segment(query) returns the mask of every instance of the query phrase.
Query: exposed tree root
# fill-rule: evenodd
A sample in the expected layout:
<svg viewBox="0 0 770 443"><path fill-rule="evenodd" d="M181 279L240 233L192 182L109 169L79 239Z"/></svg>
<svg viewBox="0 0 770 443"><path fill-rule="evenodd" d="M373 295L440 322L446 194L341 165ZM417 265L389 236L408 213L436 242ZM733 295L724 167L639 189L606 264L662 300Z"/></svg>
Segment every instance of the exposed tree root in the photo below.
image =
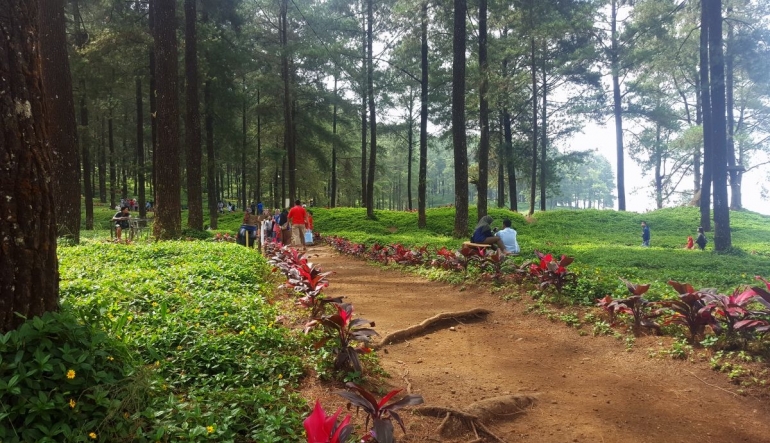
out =
<svg viewBox="0 0 770 443"><path fill-rule="evenodd" d="M414 337L424 334L427 330L449 320L456 320L483 317L493 312L489 310L480 308L476 308L471 310L465 311L442 313L438 314L423 321L419 324L408 327L408 328L396 331L387 335L377 344L373 347L378 348L383 346L402 342Z"/></svg>
<svg viewBox="0 0 770 443"><path fill-rule="evenodd" d="M414 411L419 414L443 419L437 429L439 436L464 432L473 432L475 439L468 443L479 443L485 441L492 441L498 443L507 443L495 434L484 424L486 423L524 413L526 408L531 407L535 401L535 397L522 395L505 395L483 400L471 404L463 410L436 406L428 406L419 408Z"/></svg>

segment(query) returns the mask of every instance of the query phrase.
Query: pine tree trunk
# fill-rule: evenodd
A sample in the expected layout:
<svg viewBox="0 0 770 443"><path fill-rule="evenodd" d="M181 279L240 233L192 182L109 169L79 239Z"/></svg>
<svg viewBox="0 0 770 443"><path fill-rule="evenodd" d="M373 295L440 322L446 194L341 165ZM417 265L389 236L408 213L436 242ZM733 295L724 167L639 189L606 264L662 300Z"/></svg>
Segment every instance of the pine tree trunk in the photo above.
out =
<svg viewBox="0 0 770 443"><path fill-rule="evenodd" d="M187 189L188 218L187 223L189 228L197 230L203 230L203 212L201 174L202 151L201 144L201 126L200 121L197 40L197 32L196 27L197 19L196 0L185 0L184 4L185 18L185 37L186 113L185 126Z"/></svg>
<svg viewBox="0 0 770 443"><path fill-rule="evenodd" d="M367 83L369 111L370 149L368 174L367 179L367 198L366 198L367 218L374 219L374 186L376 167L377 141L376 134L376 123L375 100L373 81L373 0L367 0L367 51L368 55L367 60Z"/></svg>
<svg viewBox="0 0 770 443"><path fill-rule="evenodd" d="M108 121L108 137L109 157L108 161L109 177L109 192L110 208L114 208L116 205L116 194L117 184L115 156L114 142L113 119L110 114Z"/></svg>
<svg viewBox="0 0 770 443"><path fill-rule="evenodd" d="M547 88L548 88L546 67L547 59L547 42L545 42L544 47L542 65L542 108L540 112L542 117L541 132L542 143L540 149L540 211L546 211L546 195L547 185L546 176L547 170L546 166L548 137L547 136Z"/></svg>
<svg viewBox="0 0 770 443"><path fill-rule="evenodd" d="M729 167L730 188L731 194L730 205L730 209L735 210L742 210L741 186L742 176L741 165L736 163L735 142L734 137L735 133L734 104L734 26L732 21L726 21L728 27L725 60L727 129L727 163ZM732 6L728 6L727 11L730 16L732 12Z"/></svg>
<svg viewBox="0 0 770 443"><path fill-rule="evenodd" d="M503 127L505 142L505 155L509 187L510 209L515 212L518 211L518 194L515 170L515 162L512 138L511 117L507 109L505 109L503 117Z"/></svg>
<svg viewBox="0 0 770 443"><path fill-rule="evenodd" d="M247 118L246 111L247 113L246 92L246 82L244 76L243 81L243 93L244 95L242 101L242 141L241 164L240 188L241 198L241 206L244 211L248 205L246 190L246 163L247 141Z"/></svg>
<svg viewBox="0 0 770 443"><path fill-rule="evenodd" d="M41 75L46 108L45 121L49 140L56 140L56 149L52 149L52 174L55 197L54 201L58 235L66 237L77 243L79 242L81 217L80 202L80 164L71 73L67 51L65 11L65 0L39 0L39 39L41 59Z"/></svg>
<svg viewBox="0 0 770 443"><path fill-rule="evenodd" d="M412 201L412 169L414 145L414 94L413 90L410 90L410 96L408 109L409 117L407 122L408 126L407 142L408 148L407 175L407 207L410 212L413 208ZM399 196L399 203L400 201L400 194Z"/></svg>
<svg viewBox="0 0 770 443"><path fill-rule="evenodd" d="M85 86L84 89L84 94L81 98L80 105L80 119L79 138L81 145L81 157L83 161L83 187L85 203L85 211L86 215L85 226L85 230L94 230L93 197L92 178L91 174L92 166L90 150L90 146L91 138L89 132L89 123L87 103L85 93Z"/></svg>
<svg viewBox="0 0 770 443"><path fill-rule="evenodd" d="M100 202L103 204L107 203L106 174L106 153L107 147L106 147L105 124L106 121L104 117L100 117L100 141L98 153L98 174L99 194Z"/></svg>
<svg viewBox="0 0 770 443"><path fill-rule="evenodd" d="M428 111L428 83L429 79L428 64L428 42L427 38L428 16L427 12L428 4L427 0L423 0L421 15L421 100L420 123L420 153L418 177L418 227L423 228L427 226L426 214L427 192L427 133Z"/></svg>
<svg viewBox="0 0 770 443"><path fill-rule="evenodd" d="M338 96L338 82L337 75L334 76L334 97L333 112L332 131L333 135L332 144L331 172L330 195L330 207L335 208L337 204L337 127L337 114L338 108L337 104Z"/></svg>
<svg viewBox="0 0 770 443"><path fill-rule="evenodd" d="M712 181L712 170L713 166L712 151L712 119L708 46L710 29L707 17L707 5L701 0L701 9L700 56L699 71L703 136L703 165L700 201L700 225L707 232L711 230L710 212Z"/></svg>
<svg viewBox="0 0 770 443"><path fill-rule="evenodd" d="M156 213L153 228L155 237L161 240L179 238L181 231L181 211L179 157L179 121L178 90L178 52L176 28L176 0L154 0L156 25L154 35L155 50L157 55L156 66L157 93L158 99L157 107L158 145L154 152L155 195Z"/></svg>
<svg viewBox="0 0 770 443"><path fill-rule="evenodd" d="M211 85L211 80L206 80L204 88L205 126L205 139L207 155L207 172L206 176L209 217L209 225L212 230L218 228L218 209L217 204L219 199L217 192L216 177L217 173L214 146L213 109Z"/></svg>
<svg viewBox="0 0 770 443"><path fill-rule="evenodd" d="M732 247L731 239L729 205L727 187L727 158L725 86L725 70L722 43L722 19L721 0L702 0L708 4L709 42L709 66L711 94L711 115L713 128L711 132L713 139L712 147L713 151L712 161L714 212L714 243L716 251L726 251Z"/></svg>
<svg viewBox="0 0 770 443"><path fill-rule="evenodd" d="M362 191L361 198L361 206L365 208L367 199L367 150L368 149L367 138L368 129L367 122L367 106L368 102L367 89L368 67L366 21L366 17L363 12L366 0L362 0L361 4L362 20L362 42L361 97L361 187Z"/></svg>
<svg viewBox="0 0 770 443"><path fill-rule="evenodd" d="M144 138L144 127L143 106L142 85L141 78L137 75L136 83L136 157L138 201L140 218L146 218L146 195L145 190L146 188Z"/></svg>
<svg viewBox="0 0 770 443"><path fill-rule="evenodd" d="M258 87L257 92L257 142L256 165L256 176L255 199L258 203L262 201L261 174L261 115L259 107L260 107L260 90Z"/></svg>
<svg viewBox="0 0 770 443"><path fill-rule="evenodd" d="M532 100L532 145L531 182L529 208L529 215L534 215L536 195L537 170L538 144L538 107L536 51L535 39L532 36L530 40L531 46L531 62Z"/></svg>
<svg viewBox="0 0 770 443"><path fill-rule="evenodd" d="M39 25L37 1L5 3L0 18L0 113L3 117L3 124L0 128L0 156L5 162L0 187L0 236L2 243L0 257L0 334L15 329L29 318L57 309L59 276L56 249L57 232L54 211L54 185L50 179L53 171L51 146L46 146L47 136L43 111L46 99L42 98L40 57L35 36Z"/></svg>
<svg viewBox="0 0 770 443"><path fill-rule="evenodd" d="M503 128L502 113L499 120L498 143L498 151L497 156L498 164L497 203L498 208L505 208L505 146L503 134Z"/></svg>
<svg viewBox="0 0 770 443"><path fill-rule="evenodd" d="M619 5L619 0L612 0L611 9L611 60L613 91L613 109L615 125L617 165L617 175L618 207L619 211L626 211L626 206L624 176L624 152L623 129L621 97L619 74L620 68L618 35L617 24L618 20L617 16Z"/></svg>
<svg viewBox="0 0 770 443"><path fill-rule="evenodd" d="M477 202L477 215L479 219L487 214L488 208L488 190L489 172L488 168L489 160L490 141L488 91L489 90L487 52L487 0L480 0L479 5L479 26L478 30L479 36L479 69L480 73L479 102L479 109L480 139L478 153L478 160L479 174L477 188L478 193Z"/></svg>
<svg viewBox="0 0 770 443"><path fill-rule="evenodd" d="M452 69L453 82L452 87L452 128L455 175L455 221L453 234L455 238L466 238L468 234L468 166L465 121L465 94L466 42L466 24L467 4L466 0L454 0L453 60Z"/></svg>
<svg viewBox="0 0 770 443"><path fill-rule="evenodd" d="M284 90L284 142L289 164L289 191L290 199L294 200L296 193L296 154L293 136L294 126L293 122L291 80L291 76L289 64L288 33L288 0L281 0L280 19L281 57L281 72Z"/></svg>
<svg viewBox="0 0 770 443"><path fill-rule="evenodd" d="M156 156L158 141L157 114L157 84L156 49L153 41L149 54L149 72L150 76L149 83L149 99L150 111L151 133L150 155L151 161L149 165L150 181L150 186L151 198L157 203L157 198L154 194L156 189L156 181L155 166L157 161ZM148 0L149 10L149 26L151 37L154 35L156 10L156 6L157 0Z"/></svg>

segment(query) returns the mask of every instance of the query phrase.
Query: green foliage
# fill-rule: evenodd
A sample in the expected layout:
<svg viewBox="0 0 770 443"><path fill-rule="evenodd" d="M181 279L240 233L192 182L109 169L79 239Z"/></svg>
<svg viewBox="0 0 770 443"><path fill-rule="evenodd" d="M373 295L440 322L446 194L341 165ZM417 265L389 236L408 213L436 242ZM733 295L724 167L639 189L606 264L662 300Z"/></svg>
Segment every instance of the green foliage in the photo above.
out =
<svg viewBox="0 0 770 443"><path fill-rule="evenodd" d="M569 211L561 210L536 213L530 222L520 214L503 209L491 209L490 214L494 219L493 226L501 227L503 218L509 217L518 236L522 257L533 257L534 250L574 257L576 262L570 267L578 276L576 285L565 288L565 293L574 300L589 305L596 299L608 294L622 295L625 290L618 277L652 283L651 290L645 295L650 301L671 298L672 294L666 284L667 280L687 281L698 287L713 287L727 290L746 283L755 275L770 275L770 222L770 217L740 210L731 214L732 239L736 249L729 255L683 249L687 236L695 232L699 219L698 208L681 207L664 209L644 214L626 212L591 210ZM338 235L370 246L376 242L383 244L400 243L406 246L426 245L438 248L458 249L463 241L451 238L454 220L454 208L428 209L426 229L417 229L417 214L412 212L376 211L377 220L367 220L363 209L351 208L319 209L315 210L316 231L326 235ZM646 221L651 229L651 248L641 248L641 221Z"/></svg>
<svg viewBox="0 0 770 443"><path fill-rule="evenodd" d="M92 440L83 432L95 432L97 441L249 441L272 442L298 441L303 402L294 391L303 373L303 355L310 344L303 336L290 333L273 323L280 312L266 300L272 290L269 267L261 256L246 248L226 243L198 242L168 242L143 245L122 245L91 242L80 246L59 248L62 310L78 320L55 323L50 319L28 321L17 333L45 321L46 328L61 328L63 337L60 341L42 337L38 346L25 345L25 372L42 364L36 361L50 354L51 384L35 391L34 396L44 398L66 414L70 396L76 400L76 411L85 415L75 421L81 439ZM57 416L49 419L51 429L62 428L70 422ZM76 390L64 378L69 369L75 370ZM4 362L14 362L14 351L1 348ZM0 366L0 379L6 382L6 366ZM81 441L60 436L49 441ZM16 441L7 434L3 441ZM39 441L36 437L17 441Z"/></svg>

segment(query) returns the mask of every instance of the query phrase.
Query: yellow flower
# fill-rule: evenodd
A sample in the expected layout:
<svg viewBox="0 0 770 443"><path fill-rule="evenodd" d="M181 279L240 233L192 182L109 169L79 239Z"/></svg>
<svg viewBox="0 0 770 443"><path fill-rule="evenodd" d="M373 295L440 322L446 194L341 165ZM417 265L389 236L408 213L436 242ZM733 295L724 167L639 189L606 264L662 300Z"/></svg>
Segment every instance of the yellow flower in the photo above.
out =
<svg viewBox="0 0 770 443"><path fill-rule="evenodd" d="M70 369L69 369L66 374L66 377L69 379L74 379L76 375L76 373L74 370Z"/></svg>
<svg viewBox="0 0 770 443"><path fill-rule="evenodd" d="M177 346L177 350L181 351L183 349L182 346Z"/></svg>
<svg viewBox="0 0 770 443"><path fill-rule="evenodd" d="M225 317L229 315L228 314L226 311L224 314Z"/></svg>
<svg viewBox="0 0 770 443"><path fill-rule="evenodd" d="M159 306L158 305L158 303L156 302L152 302L152 306L155 307Z"/></svg>
<svg viewBox="0 0 770 443"><path fill-rule="evenodd" d="M209 434L214 432L214 426L209 425L206 429Z"/></svg>
<svg viewBox="0 0 770 443"><path fill-rule="evenodd" d="M91 432L90 434L89 432L89 436L90 438L95 440L97 438L97 434L95 432Z"/></svg>
<svg viewBox="0 0 770 443"><path fill-rule="evenodd" d="M282 379L283 377L283 375L282 374L278 374L278 379Z"/></svg>
<svg viewBox="0 0 770 443"><path fill-rule="evenodd" d="M110 356L109 356L106 358L110 361L114 361L114 357Z"/></svg>
<svg viewBox="0 0 770 443"><path fill-rule="evenodd" d="M240 335L244 335L244 331L242 329L239 334Z"/></svg>
<svg viewBox="0 0 770 443"><path fill-rule="evenodd" d="M76 405L76 401L74 399L70 399L69 402L69 406L74 409Z"/></svg>

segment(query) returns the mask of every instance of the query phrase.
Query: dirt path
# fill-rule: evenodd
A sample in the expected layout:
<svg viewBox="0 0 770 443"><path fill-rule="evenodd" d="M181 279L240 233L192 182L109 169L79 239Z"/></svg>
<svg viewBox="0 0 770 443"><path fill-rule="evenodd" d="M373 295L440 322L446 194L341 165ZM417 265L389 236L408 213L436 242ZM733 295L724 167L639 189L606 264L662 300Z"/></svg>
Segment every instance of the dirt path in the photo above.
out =
<svg viewBox="0 0 770 443"><path fill-rule="evenodd" d="M509 393L535 394L539 399L535 407L525 413L495 423L489 427L507 442L644 442L657 443L680 442L770 442L769 406L760 400L733 395L718 388L735 391L724 376L714 373L706 365L647 357L645 348L655 343L656 338L639 339L631 352L626 352L623 344L610 337L579 336L578 331L535 315L524 315L524 303L505 302L485 289L467 289L427 281L403 272L378 268L363 261L339 255L329 247L311 247L312 261L335 273L330 279L329 295L345 295L359 316L376 322L376 329L382 335L410 326L438 313L483 307L494 311L485 321L455 324L454 330L445 328L401 344L387 346L379 352L381 363L395 387L405 387L404 373L412 386L412 391L423 396L427 405L460 408L474 401ZM440 420L405 414L409 434L398 441L420 442L431 441L467 442L475 438L472 433L453 439L438 437L435 432Z"/></svg>

